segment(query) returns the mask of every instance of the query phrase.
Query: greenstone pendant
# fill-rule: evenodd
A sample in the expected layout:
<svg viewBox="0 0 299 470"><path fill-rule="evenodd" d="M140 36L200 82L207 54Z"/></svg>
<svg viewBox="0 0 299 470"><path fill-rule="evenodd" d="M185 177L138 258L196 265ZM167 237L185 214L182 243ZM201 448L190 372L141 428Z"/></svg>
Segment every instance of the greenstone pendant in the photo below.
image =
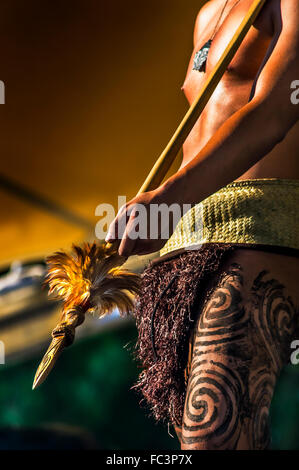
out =
<svg viewBox="0 0 299 470"><path fill-rule="evenodd" d="M195 55L194 60L193 66L193 70L196 70L200 72L205 72L206 70L206 64L209 52L212 42L210 38L203 46Z"/></svg>

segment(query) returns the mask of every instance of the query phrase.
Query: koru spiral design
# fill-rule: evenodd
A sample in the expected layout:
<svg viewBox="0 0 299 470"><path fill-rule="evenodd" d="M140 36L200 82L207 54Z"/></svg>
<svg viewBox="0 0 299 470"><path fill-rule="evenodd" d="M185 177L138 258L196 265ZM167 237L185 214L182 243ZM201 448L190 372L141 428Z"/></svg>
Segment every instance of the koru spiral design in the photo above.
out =
<svg viewBox="0 0 299 470"><path fill-rule="evenodd" d="M284 286L274 279L265 280L268 274L265 270L256 278L249 294L245 295L242 268L234 263L220 278L216 286L207 297L194 331L192 363L187 390L183 423L182 428L177 430L182 444L191 449L237 449L241 434L250 449L266 449L270 442L268 421L269 409L277 377L287 360L291 341L296 331L296 309L291 299L284 296Z"/></svg>

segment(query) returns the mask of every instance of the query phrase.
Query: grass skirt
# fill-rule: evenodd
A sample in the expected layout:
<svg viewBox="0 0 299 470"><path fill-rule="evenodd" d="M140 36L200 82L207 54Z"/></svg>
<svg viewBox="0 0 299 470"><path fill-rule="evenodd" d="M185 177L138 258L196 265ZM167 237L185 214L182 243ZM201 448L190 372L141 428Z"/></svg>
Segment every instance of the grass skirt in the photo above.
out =
<svg viewBox="0 0 299 470"><path fill-rule="evenodd" d="M133 388L142 394L141 403L147 404L152 414L157 421L181 426L186 392L186 369L188 365L189 347L189 342L195 321L207 294L217 277L217 273L230 252L234 249L233 245L227 244L209 244L196 251L186 251L173 257L160 259L156 262L152 262L144 272L142 278L141 294L137 300L136 307L134 314L138 331L138 338L135 349L135 358L139 363L142 369L137 382Z"/></svg>

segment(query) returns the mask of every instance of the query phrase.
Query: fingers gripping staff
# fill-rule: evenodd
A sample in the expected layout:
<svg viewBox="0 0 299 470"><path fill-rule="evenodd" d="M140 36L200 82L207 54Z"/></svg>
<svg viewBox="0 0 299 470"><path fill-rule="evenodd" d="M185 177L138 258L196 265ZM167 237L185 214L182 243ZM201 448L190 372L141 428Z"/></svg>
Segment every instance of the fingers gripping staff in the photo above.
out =
<svg viewBox="0 0 299 470"><path fill-rule="evenodd" d="M58 298L64 302L61 322L57 326L52 333L52 341L35 375L33 389L37 387L46 379L62 351L74 341L76 327L83 323L86 312L97 311L101 317L111 312L114 308L118 308L121 313L128 313L133 307L132 295L137 294L139 290L138 276L128 272L121 268L126 258L118 254L119 240L113 243L86 244L82 247L74 247L71 254L57 253L48 258L48 281L51 293L55 292ZM138 194L150 191L158 187L162 182L182 146L205 107L220 80L251 26L267 0L253 0L252 5L214 69L208 77L197 98L192 105L168 144L146 179Z"/></svg>

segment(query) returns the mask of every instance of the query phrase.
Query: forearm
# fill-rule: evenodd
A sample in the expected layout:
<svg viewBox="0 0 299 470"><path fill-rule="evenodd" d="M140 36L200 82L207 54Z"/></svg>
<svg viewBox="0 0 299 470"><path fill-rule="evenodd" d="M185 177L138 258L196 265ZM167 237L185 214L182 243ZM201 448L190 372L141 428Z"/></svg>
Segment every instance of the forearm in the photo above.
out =
<svg viewBox="0 0 299 470"><path fill-rule="evenodd" d="M271 105L264 102L260 104L252 101L232 116L221 126L208 143L198 154L195 158L162 185L158 190L176 193L180 200L176 202L183 204L196 204L239 177L268 153L283 138L286 131L278 121L278 114Z"/></svg>

